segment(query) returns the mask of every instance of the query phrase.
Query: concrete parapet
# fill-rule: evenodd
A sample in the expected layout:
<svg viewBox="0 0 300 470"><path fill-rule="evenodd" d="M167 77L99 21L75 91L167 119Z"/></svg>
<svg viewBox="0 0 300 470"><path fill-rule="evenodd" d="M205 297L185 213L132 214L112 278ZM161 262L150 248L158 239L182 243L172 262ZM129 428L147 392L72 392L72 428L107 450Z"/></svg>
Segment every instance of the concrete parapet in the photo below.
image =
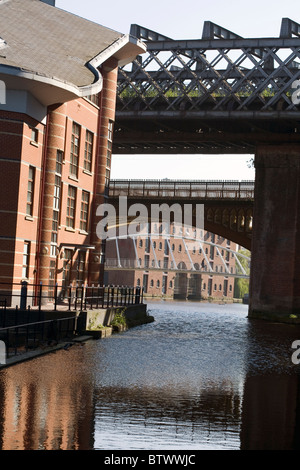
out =
<svg viewBox="0 0 300 470"><path fill-rule="evenodd" d="M105 337L110 335L107 329L112 328L112 331L124 331L135 326L153 322L154 318L147 313L147 305L141 304L136 305L132 305L125 307L113 307L105 309L90 310L83 312L81 312L78 318L82 326L87 334L93 333L95 337Z"/></svg>

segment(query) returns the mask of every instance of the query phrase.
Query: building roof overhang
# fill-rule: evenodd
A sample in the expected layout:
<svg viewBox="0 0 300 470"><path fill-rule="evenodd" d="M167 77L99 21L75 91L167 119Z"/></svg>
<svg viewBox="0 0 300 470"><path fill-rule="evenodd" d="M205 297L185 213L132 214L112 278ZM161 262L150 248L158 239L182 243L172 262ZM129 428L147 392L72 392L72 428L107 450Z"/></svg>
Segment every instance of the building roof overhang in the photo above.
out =
<svg viewBox="0 0 300 470"><path fill-rule="evenodd" d="M95 94L101 92L103 80L101 73L101 68L109 58L115 59L117 65L123 65L132 61L137 55L146 52L146 47L144 43L130 35L125 35L96 24L72 14L46 4L38 0L5 0L0 3L0 79L5 85L8 90L25 90L30 92L39 102L45 106Z"/></svg>

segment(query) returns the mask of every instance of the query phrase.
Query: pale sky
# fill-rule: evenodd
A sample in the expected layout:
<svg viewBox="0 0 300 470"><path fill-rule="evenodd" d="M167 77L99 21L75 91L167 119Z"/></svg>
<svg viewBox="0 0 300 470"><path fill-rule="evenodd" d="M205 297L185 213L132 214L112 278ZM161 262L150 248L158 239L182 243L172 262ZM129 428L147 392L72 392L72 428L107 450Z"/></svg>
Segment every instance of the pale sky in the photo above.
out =
<svg viewBox="0 0 300 470"><path fill-rule="evenodd" d="M300 6L298 0L253 0L246 2L239 0L213 0L209 2L205 0L151 0L147 1L135 0L113 0L109 2L96 0L56 0L56 6L107 27L125 34L129 33L130 25L135 23L158 32L174 39L198 39L202 37L203 21L208 20L214 22L244 37L278 37L280 32L281 18L286 17L300 23ZM112 178L132 178L217 179L254 179L254 168L248 168L248 162L251 156L225 156L206 155L150 156L146 155L138 156L114 155L112 162Z"/></svg>

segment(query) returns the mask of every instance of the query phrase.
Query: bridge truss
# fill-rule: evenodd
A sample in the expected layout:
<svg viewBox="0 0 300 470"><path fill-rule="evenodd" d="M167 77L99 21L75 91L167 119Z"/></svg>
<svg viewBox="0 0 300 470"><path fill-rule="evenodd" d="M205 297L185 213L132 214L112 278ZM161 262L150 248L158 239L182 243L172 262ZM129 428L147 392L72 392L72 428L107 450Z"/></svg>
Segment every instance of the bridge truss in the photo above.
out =
<svg viewBox="0 0 300 470"><path fill-rule="evenodd" d="M118 88L113 153L206 153L253 153L257 143L296 142L300 140L300 114L297 90L300 73L300 25L287 18L283 18L279 38L262 38L246 39L211 22L204 22L202 38L198 40L174 40L138 25L132 25L131 34L145 41L148 51L128 65L119 69Z"/></svg>
<svg viewBox="0 0 300 470"><path fill-rule="evenodd" d="M119 242L123 237L111 237L105 242L115 243L116 251L116 257L105 259L105 271L130 271L134 270L141 271L156 271L180 273L193 273L249 279L251 261L251 257L242 252L239 252L206 240L202 237L198 238L185 235L181 237L184 252L187 256L188 261L188 265L184 262L176 260L172 248L172 240L175 235L165 234L159 237L158 233L141 233L126 238L130 239L133 245L135 256L125 258L120 256ZM158 259L158 239L166 241L170 258L168 265L161 263ZM139 256L138 249L138 240L143 238L149 240L151 260L147 261ZM201 251L202 262L196 261L193 255L197 249ZM209 254L211 251L208 247L213 247L216 254L214 261L212 261ZM230 256L234 259L235 263L234 267L228 265Z"/></svg>

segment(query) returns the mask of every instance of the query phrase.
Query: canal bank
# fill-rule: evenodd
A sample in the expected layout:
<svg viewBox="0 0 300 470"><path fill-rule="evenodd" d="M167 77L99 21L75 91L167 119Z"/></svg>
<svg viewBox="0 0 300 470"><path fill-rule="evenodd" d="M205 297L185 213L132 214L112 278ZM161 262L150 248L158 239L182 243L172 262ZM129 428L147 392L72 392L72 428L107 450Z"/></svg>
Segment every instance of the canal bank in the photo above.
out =
<svg viewBox="0 0 300 470"><path fill-rule="evenodd" d="M43 315L39 317L43 321L37 321L37 312L32 311L32 315L25 314L29 323L23 323L9 327L10 337L7 341L4 335L1 339L2 344L5 344L5 352L0 355L0 369L8 367L41 356L64 349L64 351L74 346L81 346L87 341L94 339L103 339L115 334L143 324L149 323L154 321L154 317L148 314L146 304L138 304L125 307L113 307L101 309L89 310L74 312L63 312L43 311ZM65 337L62 335L58 336L59 327L58 326L63 317L64 322L73 320L73 329ZM34 325L38 325L39 331L34 331L34 340L28 333L30 326L32 334ZM43 330L39 327L43 324ZM48 328L44 328L45 324Z"/></svg>

